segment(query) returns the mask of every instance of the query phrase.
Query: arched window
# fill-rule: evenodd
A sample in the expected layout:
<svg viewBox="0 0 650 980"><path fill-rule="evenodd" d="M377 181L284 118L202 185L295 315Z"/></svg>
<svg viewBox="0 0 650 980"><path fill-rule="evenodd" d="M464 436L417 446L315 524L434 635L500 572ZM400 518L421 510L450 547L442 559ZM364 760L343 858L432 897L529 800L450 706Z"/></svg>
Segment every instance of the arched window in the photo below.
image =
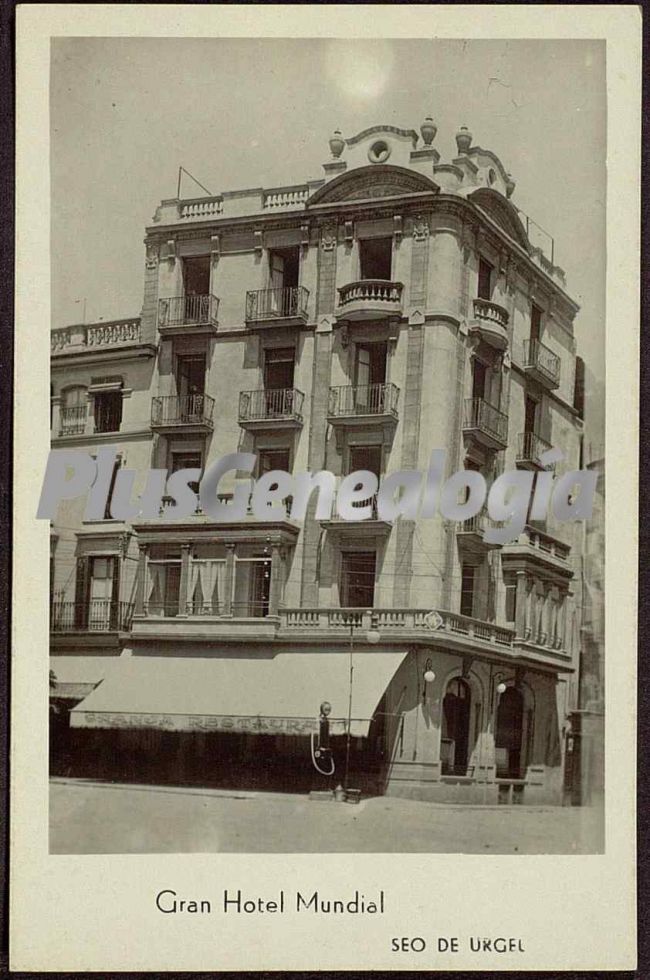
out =
<svg viewBox="0 0 650 980"><path fill-rule="evenodd" d="M86 424L87 408L87 389L82 386L72 386L62 391L61 420L61 435L84 434Z"/></svg>
<svg viewBox="0 0 650 980"><path fill-rule="evenodd" d="M497 710L495 744L497 777L521 779L522 761L523 720L524 716L523 696L517 688L509 686L500 698Z"/></svg>
<svg viewBox="0 0 650 980"><path fill-rule="evenodd" d="M442 774L465 775L467 771L469 752L471 696L470 686L462 678L454 678L448 683L443 702L443 711L441 745L441 758Z"/></svg>

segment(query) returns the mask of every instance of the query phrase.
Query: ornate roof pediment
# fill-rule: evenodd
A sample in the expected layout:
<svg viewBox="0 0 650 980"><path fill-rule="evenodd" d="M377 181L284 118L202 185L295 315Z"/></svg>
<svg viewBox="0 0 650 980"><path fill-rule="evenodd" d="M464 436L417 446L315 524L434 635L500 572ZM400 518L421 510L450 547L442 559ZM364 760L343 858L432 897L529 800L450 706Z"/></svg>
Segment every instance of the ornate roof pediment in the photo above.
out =
<svg viewBox="0 0 650 980"><path fill-rule="evenodd" d="M382 198L422 192L439 193L439 186L426 176L402 167L378 165L372 165L347 172L334 179L316 191L306 203L307 208L314 205Z"/></svg>
<svg viewBox="0 0 650 980"><path fill-rule="evenodd" d="M468 196L468 200L476 204L494 220L508 235L522 246L528 253L532 250L524 227L515 207L498 192L488 188L480 188Z"/></svg>

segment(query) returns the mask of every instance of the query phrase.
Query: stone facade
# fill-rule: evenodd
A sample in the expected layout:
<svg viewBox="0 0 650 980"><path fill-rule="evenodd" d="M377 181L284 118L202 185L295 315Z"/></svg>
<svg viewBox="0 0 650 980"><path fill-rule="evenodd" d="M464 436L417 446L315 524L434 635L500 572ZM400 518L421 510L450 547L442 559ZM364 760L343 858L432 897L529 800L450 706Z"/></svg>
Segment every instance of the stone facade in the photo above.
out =
<svg viewBox="0 0 650 980"><path fill-rule="evenodd" d="M338 479L355 470L427 469L433 449L445 449L447 476L464 466L480 470L488 481L516 467L543 472L538 456L552 445L564 453L555 474L578 468L583 425L574 405L576 305L567 293L563 271L527 240L525 220L510 200L515 184L493 152L472 146L466 129L458 132L458 157L442 164L427 124L424 147L415 131L377 125L347 139L337 137L323 177L292 188L227 191L215 198L162 202L146 234L143 307L139 318L89 341L94 326L67 327L52 334L52 446L96 450L116 445L122 466L137 471L136 494L148 469L201 468L235 450L258 454L261 469L330 470ZM482 518L456 525L439 517L352 523L317 520L314 498L301 526L283 516L216 525L200 512L190 521L84 522L80 499L62 504L53 534L53 655L109 657L128 647L134 654L217 655L226 650L346 649L350 634L360 656L369 650L360 611L375 610L383 648L409 652L376 711L382 716L381 791L435 800L561 802L566 721L575 704L581 618L579 581L582 528L547 518L501 549L486 544ZM234 493L243 475L228 474L219 491ZM357 610L344 623L340 609Z"/></svg>

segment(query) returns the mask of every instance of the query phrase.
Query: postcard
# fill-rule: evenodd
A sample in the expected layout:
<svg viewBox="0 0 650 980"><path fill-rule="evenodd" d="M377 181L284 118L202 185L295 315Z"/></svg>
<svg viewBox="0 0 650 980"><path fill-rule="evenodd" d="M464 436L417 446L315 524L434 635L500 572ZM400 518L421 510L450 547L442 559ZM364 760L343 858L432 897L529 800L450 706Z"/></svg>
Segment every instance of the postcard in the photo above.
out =
<svg viewBox="0 0 650 980"><path fill-rule="evenodd" d="M11 968L20 971L632 970L635 964L635 705L639 296L640 15L634 6L36 5L19 7L17 30L17 253L11 855Z"/></svg>

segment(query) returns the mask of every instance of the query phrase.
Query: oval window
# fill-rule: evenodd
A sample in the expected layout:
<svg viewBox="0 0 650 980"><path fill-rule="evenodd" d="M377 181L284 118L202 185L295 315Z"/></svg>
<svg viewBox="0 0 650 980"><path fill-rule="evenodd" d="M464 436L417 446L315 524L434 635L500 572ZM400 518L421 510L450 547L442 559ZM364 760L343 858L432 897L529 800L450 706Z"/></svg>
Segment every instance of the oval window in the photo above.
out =
<svg viewBox="0 0 650 980"><path fill-rule="evenodd" d="M367 155L371 163L382 163L386 161L390 155L391 150L388 144L384 140L379 140L372 144Z"/></svg>
<svg viewBox="0 0 650 980"><path fill-rule="evenodd" d="M493 185L496 181L496 175L495 170L491 168L488 172L488 181L490 185Z"/></svg>

